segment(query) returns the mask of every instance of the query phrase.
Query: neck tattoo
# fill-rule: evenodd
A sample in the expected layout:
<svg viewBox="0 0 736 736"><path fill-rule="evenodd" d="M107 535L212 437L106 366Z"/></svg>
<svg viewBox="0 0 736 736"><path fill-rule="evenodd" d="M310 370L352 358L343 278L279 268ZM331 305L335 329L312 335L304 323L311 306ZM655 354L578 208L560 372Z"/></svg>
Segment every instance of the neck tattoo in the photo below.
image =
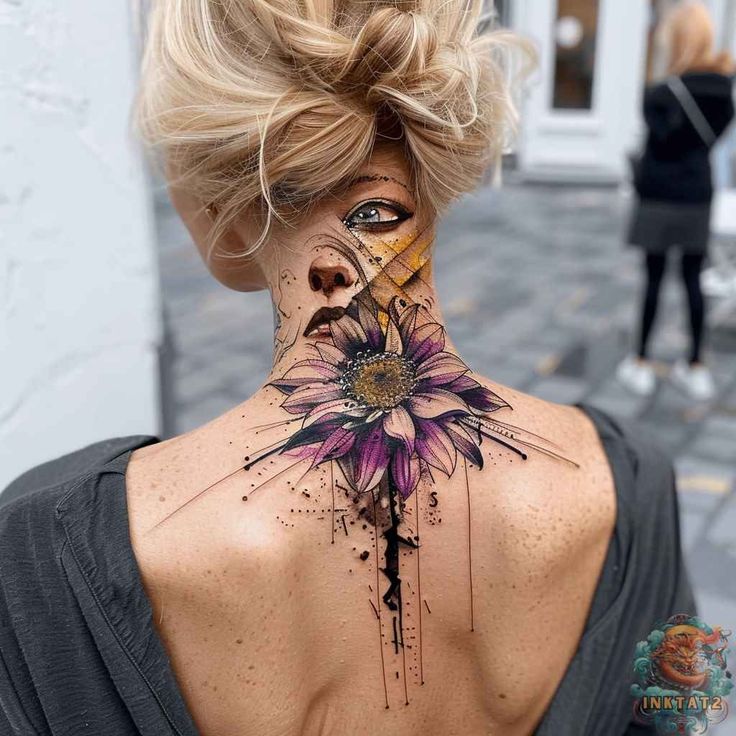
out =
<svg viewBox="0 0 736 736"><path fill-rule="evenodd" d="M385 706L390 706L387 672L401 681L404 703L409 704L410 685L423 685L422 616L432 615L429 601L421 596L421 525L441 524L441 493L435 480L459 473L466 491L468 576L468 626L475 628L472 563L471 475L483 469L487 458L504 454L524 461L532 451L570 464L546 440L498 418L512 409L506 401L473 378L467 365L446 347L445 329L433 316L433 300L427 283L432 237L422 232L395 241L346 229L343 241L336 244L360 271L363 286L346 307L326 312L330 327L328 339L309 342L307 356L279 373L277 368L296 341L277 338L276 376L268 385L283 411L283 420L250 428L255 437L264 437L263 444L250 450L243 465L203 490L160 521L159 526L229 477L261 471L242 498L243 502L278 479L294 490L311 474L318 480L309 487L321 489L323 518L331 522L330 539L341 538L355 550L357 568L365 570L367 598L378 626ZM289 457L289 464L269 476L267 458L279 455ZM408 567L416 584L407 590L401 575ZM305 489L304 496L319 507L321 501Z"/></svg>

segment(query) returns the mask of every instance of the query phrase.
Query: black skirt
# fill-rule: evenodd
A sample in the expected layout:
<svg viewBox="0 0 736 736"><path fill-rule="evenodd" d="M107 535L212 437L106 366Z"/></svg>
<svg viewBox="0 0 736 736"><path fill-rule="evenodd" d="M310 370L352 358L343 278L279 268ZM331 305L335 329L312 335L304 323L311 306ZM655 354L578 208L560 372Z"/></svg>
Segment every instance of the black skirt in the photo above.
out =
<svg viewBox="0 0 736 736"><path fill-rule="evenodd" d="M628 231L627 240L629 244L641 247L648 253L663 253L675 246L685 253L706 255L710 234L711 202L695 203L637 199L633 206Z"/></svg>

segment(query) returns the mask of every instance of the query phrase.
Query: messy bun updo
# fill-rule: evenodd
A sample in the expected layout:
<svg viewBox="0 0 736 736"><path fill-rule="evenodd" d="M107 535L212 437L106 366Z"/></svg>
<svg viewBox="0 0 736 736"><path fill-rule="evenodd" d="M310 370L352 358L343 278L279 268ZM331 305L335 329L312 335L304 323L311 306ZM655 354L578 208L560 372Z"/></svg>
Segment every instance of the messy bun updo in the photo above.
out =
<svg viewBox="0 0 736 736"><path fill-rule="evenodd" d="M178 185L193 193L213 217L211 240L213 245L238 217L256 217L261 235L247 249L251 253L264 241L275 218L290 222L324 194L337 191L355 176L377 141L385 139L400 145L410 164L416 196L421 205L439 213L457 195L472 189L504 148L513 114L502 53L519 42L506 32L478 33L483 0L197 0L153 0L146 44L137 119L145 139L160 151Z"/></svg>

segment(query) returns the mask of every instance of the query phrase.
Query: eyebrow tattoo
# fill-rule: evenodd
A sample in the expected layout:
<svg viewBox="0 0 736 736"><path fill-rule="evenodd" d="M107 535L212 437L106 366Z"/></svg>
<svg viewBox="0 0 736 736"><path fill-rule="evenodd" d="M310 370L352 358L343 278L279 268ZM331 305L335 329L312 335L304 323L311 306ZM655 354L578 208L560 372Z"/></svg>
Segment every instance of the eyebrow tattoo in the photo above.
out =
<svg viewBox="0 0 736 736"><path fill-rule="evenodd" d="M526 460L532 452L579 467L559 453L556 444L505 420L511 404L481 383L447 343L445 330L431 311L429 275L433 227L398 236L370 235L334 229L319 236L328 247L344 255L358 270L362 286L346 307L324 310L330 329L328 338L307 343L307 358L297 361L266 386L282 413L280 419L247 428L256 441L245 448L243 465L198 493L157 523L157 527L227 479L244 473L243 502L278 480L297 493L306 513L294 503L290 518L275 517L285 526L319 520L330 523L329 543L351 544L355 561L349 572L363 575L367 592L366 612L377 625L385 708L391 705L386 672L400 681L404 703L409 704L410 685L424 685L423 616L433 612L429 601L421 595L421 554L432 542L431 531L425 541L419 531L441 525L445 498L437 480L458 477L462 493L454 502L465 504L465 533L458 541L466 552L467 626L474 631L472 478L477 478L488 462ZM405 185L389 176L364 175L355 182L383 180ZM277 455L287 460L286 465L276 464Z"/></svg>
<svg viewBox="0 0 736 736"><path fill-rule="evenodd" d="M381 182L390 182L395 183L402 187L413 197L414 193L407 184L393 177L387 175L369 174L365 174L357 177L350 182L349 187L364 183Z"/></svg>

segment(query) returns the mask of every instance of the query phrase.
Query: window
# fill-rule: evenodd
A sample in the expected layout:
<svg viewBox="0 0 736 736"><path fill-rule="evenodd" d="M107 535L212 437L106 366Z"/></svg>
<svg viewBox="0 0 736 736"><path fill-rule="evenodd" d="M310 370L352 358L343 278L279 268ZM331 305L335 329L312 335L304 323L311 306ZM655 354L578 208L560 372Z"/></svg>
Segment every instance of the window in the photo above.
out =
<svg viewBox="0 0 736 736"><path fill-rule="evenodd" d="M553 108L558 109L570 109L587 110L592 108L598 20L599 12L599 0L558 0L556 21L554 30L555 50L554 82L553 87Z"/></svg>

